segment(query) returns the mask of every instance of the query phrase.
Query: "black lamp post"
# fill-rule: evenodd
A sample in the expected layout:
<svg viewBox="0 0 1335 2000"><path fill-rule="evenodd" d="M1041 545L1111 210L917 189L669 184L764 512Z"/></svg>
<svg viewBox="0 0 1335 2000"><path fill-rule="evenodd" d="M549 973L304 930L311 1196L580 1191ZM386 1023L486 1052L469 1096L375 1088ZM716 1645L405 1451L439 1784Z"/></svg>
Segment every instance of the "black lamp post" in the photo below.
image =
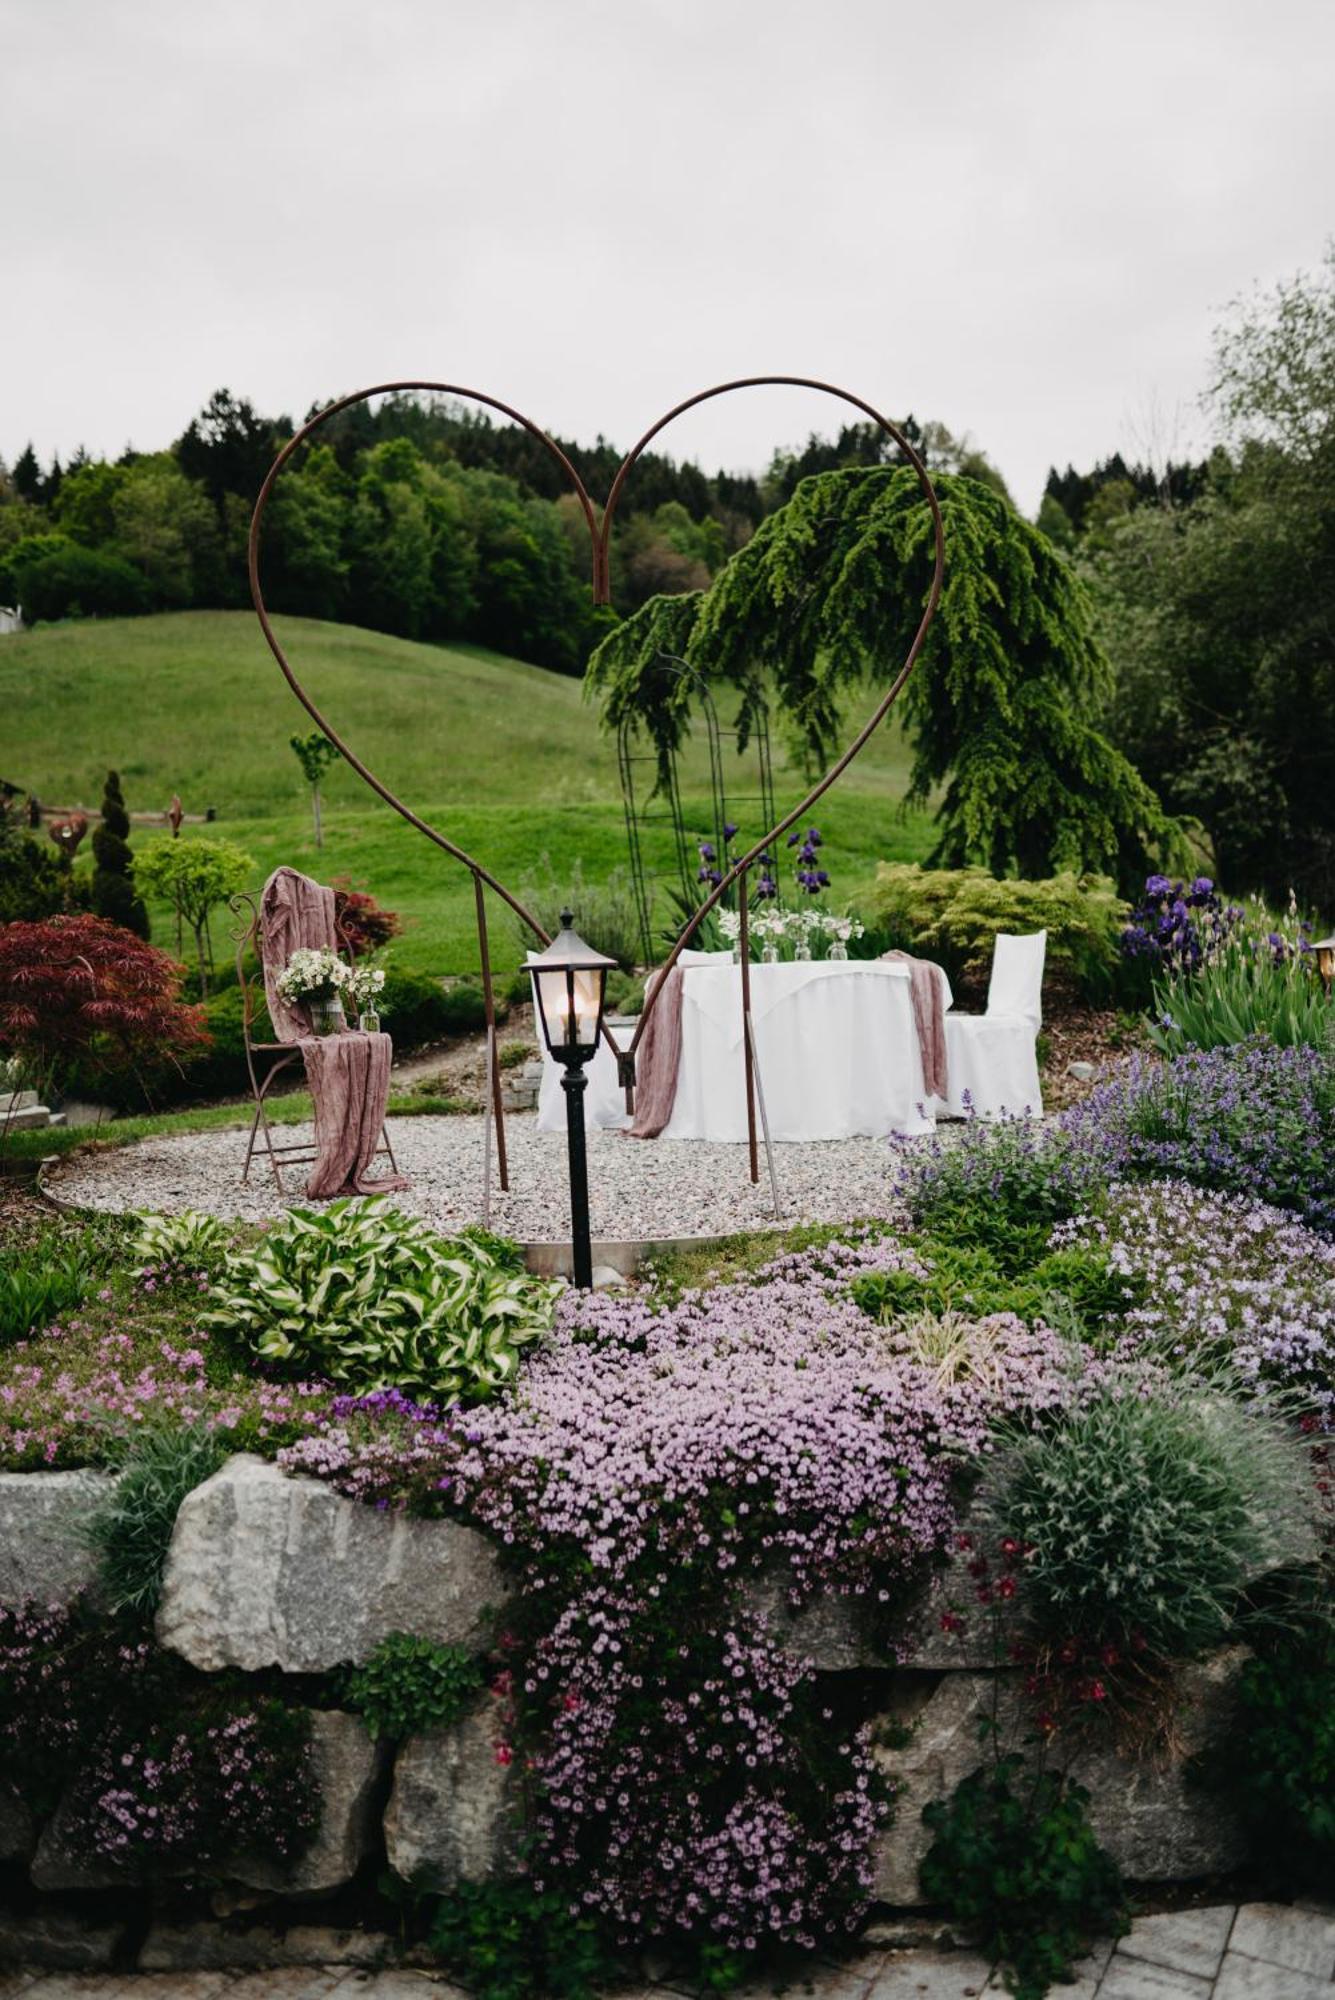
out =
<svg viewBox="0 0 1335 2000"><path fill-rule="evenodd" d="M588 1289L592 1283L592 1257L589 1226L587 1167L583 1097L587 1083L583 1066L595 1056L602 1028L606 978L616 961L593 950L573 930L573 913L563 911L560 932L542 954L530 954L526 965L532 976L536 1012L549 1053L565 1068L562 1083L566 1096L574 1283Z"/></svg>

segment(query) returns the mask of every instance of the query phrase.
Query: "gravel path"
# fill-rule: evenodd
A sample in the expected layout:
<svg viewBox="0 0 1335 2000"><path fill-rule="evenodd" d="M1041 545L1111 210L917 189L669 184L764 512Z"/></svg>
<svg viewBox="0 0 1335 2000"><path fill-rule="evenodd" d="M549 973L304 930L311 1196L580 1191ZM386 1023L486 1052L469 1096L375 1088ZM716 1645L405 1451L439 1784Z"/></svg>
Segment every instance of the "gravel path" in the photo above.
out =
<svg viewBox="0 0 1335 2000"><path fill-rule="evenodd" d="M589 1173L592 1233L595 1239L653 1239L720 1234L773 1225L775 1219L762 1152L760 1186L749 1183L745 1146L678 1142L637 1142L600 1130L589 1134ZM259 1221L283 1209L265 1162L254 1164L249 1188L239 1185L245 1144L243 1131L229 1130L149 1140L128 1147L72 1157L50 1173L47 1184L56 1198L90 1208L173 1212L193 1208ZM399 1206L447 1229L480 1219L482 1198L483 1120L477 1116L393 1118L388 1125L397 1160L413 1186L394 1198ZM831 1221L893 1212L891 1146L881 1139L776 1145L776 1167L785 1222ZM524 1241L562 1240L570 1235L565 1136L538 1133L534 1114L506 1118L511 1190L502 1195L493 1180L491 1225ZM288 1127L283 1141L309 1138L309 1127ZM295 1202L303 1169L288 1175Z"/></svg>

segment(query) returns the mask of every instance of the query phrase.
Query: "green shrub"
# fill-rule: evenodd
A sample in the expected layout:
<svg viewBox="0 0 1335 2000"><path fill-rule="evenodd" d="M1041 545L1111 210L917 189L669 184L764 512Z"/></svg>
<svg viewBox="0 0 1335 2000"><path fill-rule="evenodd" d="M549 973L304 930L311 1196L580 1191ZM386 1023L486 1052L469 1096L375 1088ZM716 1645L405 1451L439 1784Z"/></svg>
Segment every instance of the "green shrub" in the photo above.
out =
<svg viewBox="0 0 1335 2000"><path fill-rule="evenodd" d="M462 1647L440 1645L430 1639L403 1632L387 1634L363 1666L346 1672L341 1693L350 1707L363 1715L372 1735L402 1739L425 1731L447 1727L462 1715L483 1682L478 1661Z"/></svg>
<svg viewBox="0 0 1335 2000"><path fill-rule="evenodd" d="M613 1969L595 1923L572 1912L569 1894L538 1891L525 1880L486 1883L462 1883L436 1905L428 1936L429 1948L445 1968L466 1982L478 2000L588 2000Z"/></svg>
<svg viewBox="0 0 1335 2000"><path fill-rule="evenodd" d="M1117 1378L1101 1386L1044 1432L1012 1435L988 1509L998 1532L1034 1549L1024 1572L1025 1613L1037 1636L1057 1643L1074 1638L1172 1659L1194 1656L1225 1639L1249 1581L1281 1564L1304 1533L1310 1482L1303 1441L1281 1416L1236 1402L1221 1388L1149 1376Z"/></svg>
<svg viewBox="0 0 1335 2000"><path fill-rule="evenodd" d="M901 1155L896 1184L916 1226L940 1242L968 1243L988 1250L1003 1271L1019 1274L1043 1258L1054 1225L1090 1208L1107 1176L1099 1160L1081 1155L1061 1134L1040 1131L1029 1119L971 1123L954 1143L938 1147L907 1146Z"/></svg>
<svg viewBox="0 0 1335 2000"><path fill-rule="evenodd" d="M500 1048L497 1059L498 1067L503 1071L519 1068L538 1056L539 1052L537 1045L529 1042L511 1042Z"/></svg>
<svg viewBox="0 0 1335 2000"><path fill-rule="evenodd" d="M558 878L546 853L542 854L538 870L521 882L519 898L551 936L556 936L564 910L572 912L576 931L591 947L616 961L621 970L632 973L643 951L638 910L628 869L616 869L601 883L589 883L584 878L582 862L577 859L569 876ZM536 949L537 942L526 925L519 926L523 950Z"/></svg>
<svg viewBox="0 0 1335 2000"><path fill-rule="evenodd" d="M291 1209L272 1226L259 1246L229 1254L201 1324L246 1343L262 1358L298 1375L318 1374L362 1391L395 1386L436 1398L481 1400L515 1378L521 1350L549 1326L559 1285L505 1267L485 1244L470 1236L443 1237L389 1205L339 1200L320 1210Z"/></svg>
<svg viewBox="0 0 1335 2000"><path fill-rule="evenodd" d="M1312 1629L1284 1635L1270 1651L1247 1662L1239 1678L1237 1711L1224 1756L1204 1759L1202 1774L1210 1784L1221 1784L1251 1834L1252 1851L1289 1894L1300 1883L1325 1891L1335 1868L1335 1632L1324 1622Z"/></svg>
<svg viewBox="0 0 1335 2000"><path fill-rule="evenodd" d="M75 617L116 617L140 614L149 608L149 592L141 574L118 556L78 545L59 534L28 537L9 552L6 567L29 624Z"/></svg>
<svg viewBox="0 0 1335 2000"><path fill-rule="evenodd" d="M95 1267L83 1250L54 1237L42 1240L24 1252L7 1255L0 1272L0 1346L25 1339L43 1329L80 1304L94 1281Z"/></svg>
<svg viewBox="0 0 1335 2000"><path fill-rule="evenodd" d="M986 984L997 934L1047 931L1046 977L1091 1001L1105 1001L1112 993L1119 966L1119 945L1128 907L1107 878L1066 872L1041 881L999 880L982 868L926 870L916 864L882 863L861 914L892 946L941 963L953 985L976 992Z"/></svg>
<svg viewBox="0 0 1335 2000"><path fill-rule="evenodd" d="M990 1248L961 1245L929 1237L913 1241L914 1251L929 1270L925 1279L907 1270L875 1272L855 1280L851 1288L854 1299L867 1314L887 1324L916 1315L954 1315L970 1320L998 1313L1011 1313L1031 1324L1039 1320L1066 1325L1090 1342L1106 1336L1109 1320L1117 1320L1145 1296L1146 1282L1115 1271L1106 1252L1086 1245L1045 1252L1026 1267L1016 1268L1019 1246L1012 1242L1009 1270Z"/></svg>
<svg viewBox="0 0 1335 2000"><path fill-rule="evenodd" d="M1069 1981L1074 1963L1096 1938L1126 1931L1125 1902L1117 1866L1096 1841L1087 1817L1088 1793L1049 1768L1031 1769L1019 1753L1011 1753L965 1777L949 1800L928 1805L922 1818L936 1837L920 1868L920 1881L927 1900L944 1905L953 1921L979 1935L984 1951L1005 1967L1007 1988L1019 2000L1042 2000L1052 1985Z"/></svg>
<svg viewBox="0 0 1335 2000"><path fill-rule="evenodd" d="M642 1011L644 1002L644 979L618 970L609 973L606 988L606 1010L608 1014L637 1015Z"/></svg>
<svg viewBox="0 0 1335 2000"><path fill-rule="evenodd" d="M228 1454L228 1446L202 1424L179 1428L150 1426L135 1435L119 1467L120 1476L114 1491L88 1521L86 1534L98 1558L100 1580L111 1609L148 1616L156 1607L160 1594L163 1568L180 1504L187 1495L219 1469Z"/></svg>

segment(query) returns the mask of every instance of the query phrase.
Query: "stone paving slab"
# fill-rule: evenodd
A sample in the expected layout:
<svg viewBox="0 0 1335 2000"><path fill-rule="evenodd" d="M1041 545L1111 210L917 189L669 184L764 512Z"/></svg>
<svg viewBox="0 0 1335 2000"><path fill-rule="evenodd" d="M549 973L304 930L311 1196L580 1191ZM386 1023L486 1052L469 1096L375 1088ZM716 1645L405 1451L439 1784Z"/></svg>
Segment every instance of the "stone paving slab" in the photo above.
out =
<svg viewBox="0 0 1335 2000"><path fill-rule="evenodd" d="M1255 1903L1240 1907L1229 1940L1230 1952L1281 1965L1328 1983L1335 1979L1335 1918L1328 1913L1282 1905Z"/></svg>
<svg viewBox="0 0 1335 2000"><path fill-rule="evenodd" d="M1137 1920L1131 1934L1117 1942L1116 1953L1172 1970L1213 1980L1219 1971L1235 1919L1235 1909L1231 1904L1209 1908L1151 1915Z"/></svg>
<svg viewBox="0 0 1335 2000"><path fill-rule="evenodd" d="M1213 1906L1142 1917L1116 1945L1108 1940L1075 1968L1074 1983L1053 1989L1053 2000L1335 2000L1335 1908L1257 1903ZM0 1970L0 2000L469 2000L444 1974L400 1968L383 1970L336 1965L290 1964L269 1969L156 1971L140 1974ZM889 1949L874 1946L855 1959L837 1965L818 1963L784 1989L798 2000L996 2000L1005 1994L1004 1980L976 1953L932 1947ZM689 1989L652 1980L607 1996L607 2000L679 2000ZM760 1978L739 1991L734 2000L769 2000L776 1989L774 1979Z"/></svg>

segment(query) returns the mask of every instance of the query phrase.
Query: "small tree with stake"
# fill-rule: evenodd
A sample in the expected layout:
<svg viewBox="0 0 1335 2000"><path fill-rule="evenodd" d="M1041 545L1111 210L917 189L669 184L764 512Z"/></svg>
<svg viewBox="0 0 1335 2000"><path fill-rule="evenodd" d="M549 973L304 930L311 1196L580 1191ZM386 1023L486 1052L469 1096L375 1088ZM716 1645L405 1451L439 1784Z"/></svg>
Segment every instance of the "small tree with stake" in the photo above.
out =
<svg viewBox="0 0 1335 2000"><path fill-rule="evenodd" d="M322 848L321 785L326 769L340 754L335 745L319 731L314 731L304 738L294 735L289 742L301 765L304 777L311 786L315 844L317 849Z"/></svg>
<svg viewBox="0 0 1335 2000"><path fill-rule="evenodd" d="M136 891L134 862L128 839L130 824L116 770L107 772L101 810L101 820L91 839L95 863L92 886L92 899L94 912L147 941L151 932L145 904Z"/></svg>
<svg viewBox="0 0 1335 2000"><path fill-rule="evenodd" d="M212 959L209 918L213 908L242 889L253 879L256 865L248 854L227 840L179 840L159 841L150 846L139 862L139 880L150 893L174 904L178 925L187 924L194 936L201 994L207 996Z"/></svg>

